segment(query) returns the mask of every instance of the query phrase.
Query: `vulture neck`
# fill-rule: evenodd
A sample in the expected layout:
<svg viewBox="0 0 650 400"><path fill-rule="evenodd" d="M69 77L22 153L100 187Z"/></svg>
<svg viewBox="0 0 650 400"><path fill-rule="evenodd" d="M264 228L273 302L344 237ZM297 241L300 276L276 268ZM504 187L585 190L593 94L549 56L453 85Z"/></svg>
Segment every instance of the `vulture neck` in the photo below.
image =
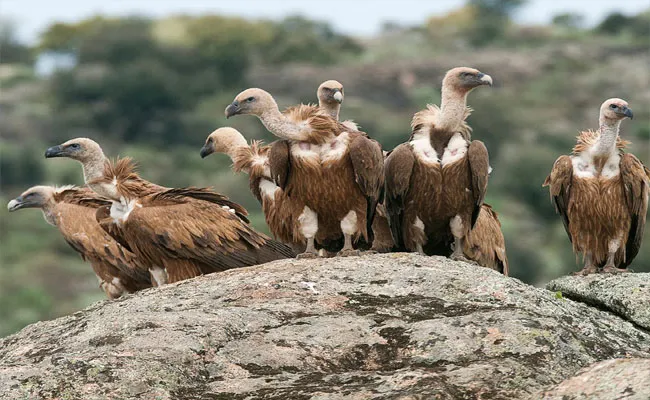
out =
<svg viewBox="0 0 650 400"><path fill-rule="evenodd" d="M104 166L106 158L102 152L98 152L91 157L83 161L82 164L85 184L95 179L103 177L104 170Z"/></svg>
<svg viewBox="0 0 650 400"><path fill-rule="evenodd" d="M54 205L55 207L54 201L50 200L41 208L45 221L49 224L57 227L57 223L56 214L54 210Z"/></svg>
<svg viewBox="0 0 650 400"><path fill-rule="evenodd" d="M459 91L451 88L443 87L440 111L436 124L436 128L453 131L464 121L468 91Z"/></svg>
<svg viewBox="0 0 650 400"><path fill-rule="evenodd" d="M616 144L620 128L621 120L613 120L600 117L600 136L596 151L599 154L610 154L616 151Z"/></svg>
<svg viewBox="0 0 650 400"><path fill-rule="evenodd" d="M264 126L273 134L278 137L284 139L296 141L309 141L311 129L307 122L297 123L290 121L287 117L282 114L276 106L262 113L259 117Z"/></svg>
<svg viewBox="0 0 650 400"><path fill-rule="evenodd" d="M329 104L324 102L319 105L319 107L334 119L338 121L339 119L340 107L341 107L339 103L337 103Z"/></svg>

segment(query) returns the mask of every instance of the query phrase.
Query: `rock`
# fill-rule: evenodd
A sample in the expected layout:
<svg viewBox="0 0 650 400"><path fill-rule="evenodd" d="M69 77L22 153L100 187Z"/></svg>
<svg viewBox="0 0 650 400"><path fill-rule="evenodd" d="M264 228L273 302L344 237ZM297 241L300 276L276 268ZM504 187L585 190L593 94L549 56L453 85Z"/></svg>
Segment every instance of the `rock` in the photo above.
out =
<svg viewBox="0 0 650 400"><path fill-rule="evenodd" d="M650 356L650 334L620 317L503 276L494 271L444 258L395 253L355 257L307 260L287 260L205 276L144 291L117 300L96 303L79 314L32 325L0 341L0 398L125 399L334 399L433 398L438 399L539 398L543 392L595 362L613 358Z"/></svg>
<svg viewBox="0 0 650 400"><path fill-rule="evenodd" d="M642 400L650 399L650 359L617 359L600 362L581 370L576 376L563 382L555 388L545 393L542 399L549 400L609 400L613 399Z"/></svg>
<svg viewBox="0 0 650 400"><path fill-rule="evenodd" d="M563 296L608 310L650 331L650 273L626 273L617 275L601 274L594 274L586 276L566 276L552 281L545 286L550 290L562 292Z"/></svg>

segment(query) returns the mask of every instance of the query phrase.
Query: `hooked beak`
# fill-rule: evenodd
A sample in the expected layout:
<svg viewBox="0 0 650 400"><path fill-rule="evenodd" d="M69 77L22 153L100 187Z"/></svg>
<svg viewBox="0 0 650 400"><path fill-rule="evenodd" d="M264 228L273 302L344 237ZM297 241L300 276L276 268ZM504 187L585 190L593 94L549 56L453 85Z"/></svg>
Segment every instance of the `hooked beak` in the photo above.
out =
<svg viewBox="0 0 650 400"><path fill-rule="evenodd" d="M59 145L48 148L45 153L45 158L63 157L66 155L64 150L61 145Z"/></svg>
<svg viewBox="0 0 650 400"><path fill-rule="evenodd" d="M484 74L485 73L481 73L477 75L481 83L481 84L486 85L492 86L493 85L493 81L490 75Z"/></svg>
<svg viewBox="0 0 650 400"><path fill-rule="evenodd" d="M206 157L214 152L214 150L212 145L208 143L207 143L201 148L200 153L201 158L205 158Z"/></svg>
<svg viewBox="0 0 650 400"><path fill-rule="evenodd" d="M10 201L7 206L9 212L12 212L20 209L24 207L25 205L24 200L22 196L20 196Z"/></svg>
<svg viewBox="0 0 650 400"><path fill-rule="evenodd" d="M633 113L631 109L626 107L624 113L625 116L631 118L629 119L633 119Z"/></svg>
<svg viewBox="0 0 650 400"><path fill-rule="evenodd" d="M226 107L225 111L225 115L227 119L231 117L232 116L237 115L241 112L240 105L238 101L235 101Z"/></svg>
<svg viewBox="0 0 650 400"><path fill-rule="evenodd" d="M343 95L340 90L335 90L335 92L333 95L333 99L340 104L343 100Z"/></svg>

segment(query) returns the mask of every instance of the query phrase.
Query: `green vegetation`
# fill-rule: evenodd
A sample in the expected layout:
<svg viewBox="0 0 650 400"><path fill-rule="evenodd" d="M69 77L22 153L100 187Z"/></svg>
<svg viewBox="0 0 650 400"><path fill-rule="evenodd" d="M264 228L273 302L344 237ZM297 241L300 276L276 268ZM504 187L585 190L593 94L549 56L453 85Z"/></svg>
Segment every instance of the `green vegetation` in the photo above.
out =
<svg viewBox="0 0 650 400"><path fill-rule="evenodd" d="M246 20L220 16L176 16L160 19L98 17L72 24L60 23L50 26L33 49L17 42L6 22L0 30L0 112L0 178L4 203L35 183L82 184L80 166L69 160L44 160L43 153L47 147L77 136L91 137L101 143L109 155L130 155L139 161L143 177L166 186L213 186L250 210L255 227L266 232L260 208L249 191L246 176L232 174L227 157L218 154L202 161L198 153L207 135L216 127L233 125L251 139L273 139L253 117L240 117L226 121L222 111L238 92L249 86L266 88L282 106L315 101L315 90L324 79L337 79L345 85L346 97L341 117L354 120L388 150L408 139L410 118L428 102L439 103L440 80L448 68L461 65L474 66L493 76L496 86L475 91L468 102L475 110L469 120L476 138L484 141L489 148L493 170L487 200L500 213L513 276L537 285L578 268L562 225L541 185L559 154L568 154L580 129L597 128L598 107L605 98L620 97L629 101L636 119L622 123L622 136L634 143L630 148L646 165L650 163L650 91L648 83L650 11L636 16L610 15L593 30L582 27L580 15L559 15L550 26L520 26L507 17L521 1L473 0L461 9L417 27L388 26L380 36L362 41L336 32L326 23L293 17L278 22ZM103 297L90 268L33 209L10 214L2 206L0 222L0 337L31 322L69 313ZM650 233L632 267L637 271L650 271ZM58 65L56 72L44 76L36 73L35 62Z"/></svg>

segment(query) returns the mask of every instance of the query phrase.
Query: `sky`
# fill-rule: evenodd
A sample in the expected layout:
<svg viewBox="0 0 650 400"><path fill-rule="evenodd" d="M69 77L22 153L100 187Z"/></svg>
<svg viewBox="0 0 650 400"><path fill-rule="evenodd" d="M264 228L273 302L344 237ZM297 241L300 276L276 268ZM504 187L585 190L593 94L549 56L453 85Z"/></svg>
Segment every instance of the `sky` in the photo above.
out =
<svg viewBox="0 0 650 400"><path fill-rule="evenodd" d="M442 14L464 5L465 0L264 0L0 0L0 17L9 18L16 23L18 39L28 43L34 43L42 31L50 24L56 21L73 22L98 14L121 16L134 14L152 16L165 16L171 14L199 15L208 13L257 18L279 19L287 15L298 14L329 22L340 32L360 36L371 36L379 31L383 22L389 21L404 25L419 24L431 15ZM516 15L517 20L524 23L541 24L549 22L554 15L565 12L575 12L583 15L588 25L595 24L608 14L615 11L633 15L650 7L650 0L528 0Z"/></svg>

